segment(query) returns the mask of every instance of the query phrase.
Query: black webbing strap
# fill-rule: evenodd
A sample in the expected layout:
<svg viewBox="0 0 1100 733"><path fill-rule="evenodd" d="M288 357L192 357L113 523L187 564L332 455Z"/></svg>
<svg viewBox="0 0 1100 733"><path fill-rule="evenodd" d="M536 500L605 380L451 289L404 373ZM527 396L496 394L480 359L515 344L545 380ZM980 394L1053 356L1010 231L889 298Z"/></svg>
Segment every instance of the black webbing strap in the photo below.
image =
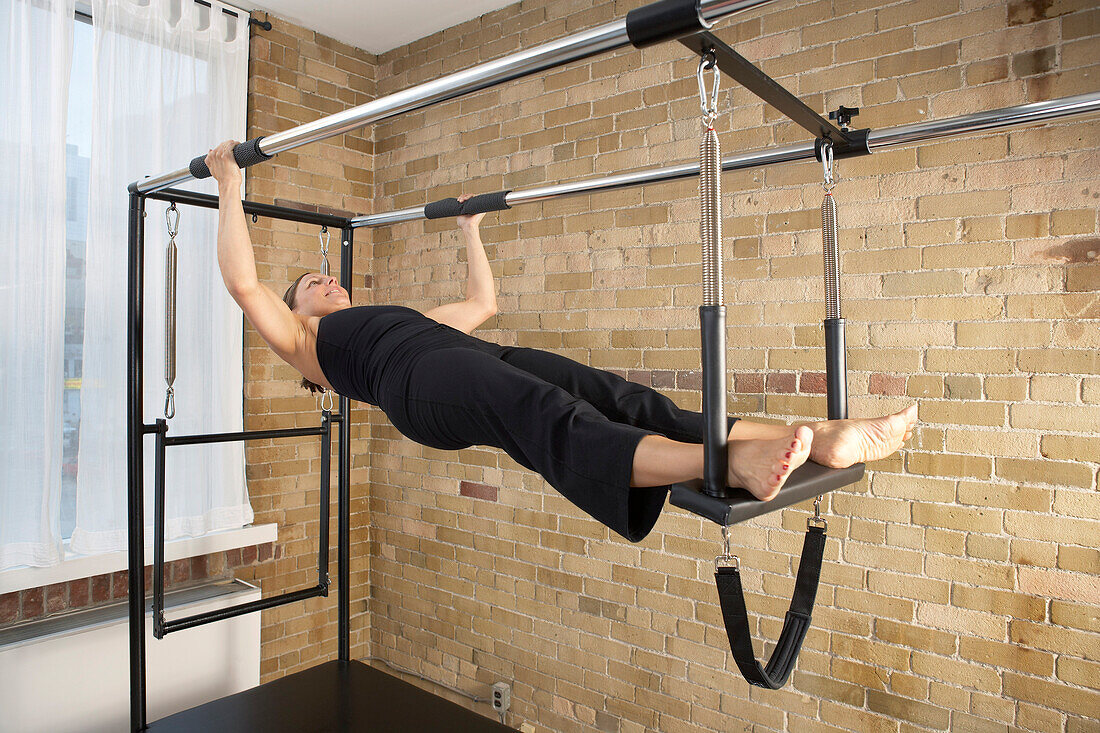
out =
<svg viewBox="0 0 1100 733"><path fill-rule="evenodd" d="M738 567L718 567L715 576L724 622L736 663L746 680L753 685L770 689L779 689L785 684L793 668L809 627L818 585L826 537L825 527L810 525L805 540L792 599L781 634L765 670L755 658L742 585Z"/></svg>
<svg viewBox="0 0 1100 733"><path fill-rule="evenodd" d="M500 191L474 196L462 203L455 198L443 199L426 204L424 208L424 216L428 219L435 219L489 212L510 209L505 197L511 191Z"/></svg>

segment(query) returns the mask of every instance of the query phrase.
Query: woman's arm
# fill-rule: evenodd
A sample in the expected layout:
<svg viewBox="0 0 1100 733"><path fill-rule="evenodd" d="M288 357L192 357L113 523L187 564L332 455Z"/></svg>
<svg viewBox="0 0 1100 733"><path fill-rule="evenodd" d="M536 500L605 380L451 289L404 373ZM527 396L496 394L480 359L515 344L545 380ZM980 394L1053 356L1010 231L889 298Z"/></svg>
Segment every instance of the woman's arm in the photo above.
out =
<svg viewBox="0 0 1100 733"><path fill-rule="evenodd" d="M427 317L469 334L497 312L494 277L479 232L479 225L484 213L458 217L457 221L466 241L467 249L468 275L465 301L447 304L430 310L425 313ZM458 198L463 201L469 198L468 194Z"/></svg>
<svg viewBox="0 0 1100 733"><path fill-rule="evenodd" d="M228 291L263 338L279 356L289 361L303 343L304 327L278 295L258 281L253 250L240 197L241 172L231 154L236 141L226 141L207 154L206 162L219 187L219 221L217 251L219 267Z"/></svg>

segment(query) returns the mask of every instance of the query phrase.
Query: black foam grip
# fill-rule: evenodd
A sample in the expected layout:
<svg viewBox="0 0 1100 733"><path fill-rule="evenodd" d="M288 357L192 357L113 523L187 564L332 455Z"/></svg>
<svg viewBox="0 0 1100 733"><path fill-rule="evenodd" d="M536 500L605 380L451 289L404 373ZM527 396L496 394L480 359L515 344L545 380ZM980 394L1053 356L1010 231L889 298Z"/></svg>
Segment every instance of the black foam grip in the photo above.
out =
<svg viewBox="0 0 1100 733"><path fill-rule="evenodd" d="M263 137L257 137L234 146L233 154L237 165L242 169L263 161L268 160L275 156L264 154L258 146ZM197 179L204 179L212 176L206 163L206 155L193 158L189 165L189 170L192 176Z"/></svg>
<svg viewBox="0 0 1100 733"><path fill-rule="evenodd" d="M426 204L424 208L424 217L430 219L436 219L511 209L506 200L506 196L511 191L499 191L493 193L478 195L460 203L456 198L449 198L436 201Z"/></svg>
<svg viewBox="0 0 1100 733"><path fill-rule="evenodd" d="M698 6L698 0L659 0L659 1L627 12L626 27L629 40L635 48L642 48L707 29L702 20Z"/></svg>

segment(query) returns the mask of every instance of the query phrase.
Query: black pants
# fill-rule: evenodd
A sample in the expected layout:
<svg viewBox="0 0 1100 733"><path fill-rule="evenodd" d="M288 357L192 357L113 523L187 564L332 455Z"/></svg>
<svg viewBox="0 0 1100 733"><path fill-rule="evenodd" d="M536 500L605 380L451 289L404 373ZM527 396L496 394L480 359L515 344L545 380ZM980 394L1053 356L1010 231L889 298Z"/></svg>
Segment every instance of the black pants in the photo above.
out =
<svg viewBox="0 0 1100 733"><path fill-rule="evenodd" d="M658 434L683 442L702 443L703 423L700 413L679 409L670 399L649 388L555 354L532 349L495 346L491 348L443 348L422 355L410 371L403 395L390 395L389 403L402 408L386 411L396 427L407 436L427 445L445 449L458 449L477 444L499 447L518 463L539 473L558 491L584 511L631 541L639 541L653 528L662 508L668 487L629 487L636 444L646 435Z"/></svg>

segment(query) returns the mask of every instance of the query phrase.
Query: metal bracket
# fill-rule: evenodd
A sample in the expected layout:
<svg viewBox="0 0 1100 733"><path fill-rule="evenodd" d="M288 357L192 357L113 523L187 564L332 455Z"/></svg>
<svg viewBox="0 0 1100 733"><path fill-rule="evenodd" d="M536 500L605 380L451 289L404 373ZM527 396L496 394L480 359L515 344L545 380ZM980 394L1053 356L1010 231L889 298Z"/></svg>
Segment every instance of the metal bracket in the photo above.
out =
<svg viewBox="0 0 1100 733"><path fill-rule="evenodd" d="M851 131L840 129L819 114L720 39L705 30L679 39L681 43L698 55L711 53L715 56L719 69L771 106L805 129L817 139L827 139L833 143L835 156L867 154L866 131Z"/></svg>

